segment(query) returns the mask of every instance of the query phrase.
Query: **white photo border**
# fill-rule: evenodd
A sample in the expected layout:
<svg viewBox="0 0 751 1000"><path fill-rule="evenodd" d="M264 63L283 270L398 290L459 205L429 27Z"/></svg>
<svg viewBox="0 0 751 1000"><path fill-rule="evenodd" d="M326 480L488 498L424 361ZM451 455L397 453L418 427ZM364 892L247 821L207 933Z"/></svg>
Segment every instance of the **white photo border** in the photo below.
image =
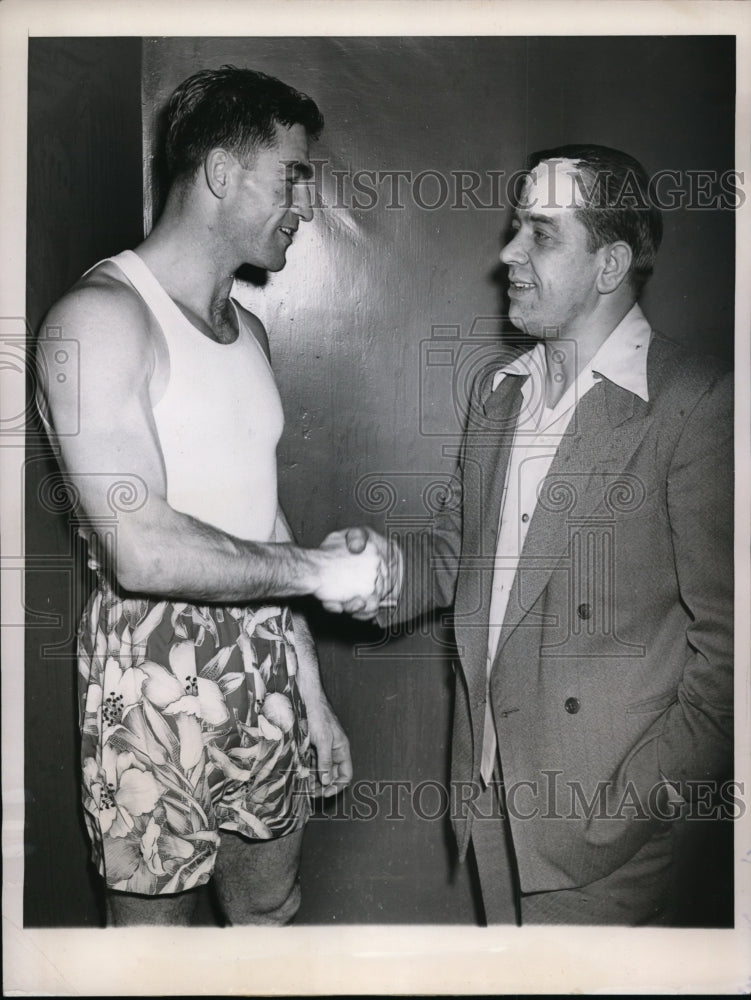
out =
<svg viewBox="0 0 751 1000"><path fill-rule="evenodd" d="M734 994L751 990L751 838L748 821L736 823L736 917L734 930L651 930L612 928L326 927L195 929L40 930L23 928L23 701L23 628L2 629L3 926L4 995L171 995L256 996L399 994L654 993ZM748 1L576 0L245 0L2 0L0 7L0 101L2 108L3 155L0 159L1 234L0 239L0 317L25 316L27 43L30 36L377 35L735 35L737 44L736 167L751 179L751 6ZM748 662L751 645L750 530L750 346L751 198L737 212L736 245L736 610L736 778L751 789ZM0 513L2 520L2 621L21 620L23 575L22 447L1 448ZM23 412L23 380L2 371L4 414Z"/></svg>

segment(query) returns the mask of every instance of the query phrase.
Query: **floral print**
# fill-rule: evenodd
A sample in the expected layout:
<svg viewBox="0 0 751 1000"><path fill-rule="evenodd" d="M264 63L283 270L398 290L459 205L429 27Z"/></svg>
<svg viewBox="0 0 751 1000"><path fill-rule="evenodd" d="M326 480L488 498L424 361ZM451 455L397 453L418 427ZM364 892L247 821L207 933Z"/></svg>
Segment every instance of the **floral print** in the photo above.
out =
<svg viewBox="0 0 751 1000"><path fill-rule="evenodd" d="M211 877L222 828L256 839L277 838L301 827L310 815L311 774L307 719L296 681L296 660L291 616L287 607L226 608L122 597L102 582L89 599L78 633L83 805L95 864L111 889L152 895L179 892L204 883Z"/></svg>

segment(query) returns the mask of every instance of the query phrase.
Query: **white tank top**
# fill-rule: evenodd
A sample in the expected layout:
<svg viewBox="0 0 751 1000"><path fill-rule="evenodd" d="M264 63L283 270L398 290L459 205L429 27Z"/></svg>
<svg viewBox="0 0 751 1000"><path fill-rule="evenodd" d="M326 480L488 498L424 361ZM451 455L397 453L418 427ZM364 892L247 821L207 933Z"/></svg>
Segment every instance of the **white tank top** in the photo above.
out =
<svg viewBox="0 0 751 1000"><path fill-rule="evenodd" d="M187 319L139 256L129 250L111 258L132 284L161 326L169 352L169 379L163 395L154 406L153 413L166 468L167 500L171 507L242 539L265 542L273 539L278 508L276 448L284 426L282 405L271 367L253 332L244 325L241 312L237 309L239 336L232 344L220 344L201 333Z"/></svg>

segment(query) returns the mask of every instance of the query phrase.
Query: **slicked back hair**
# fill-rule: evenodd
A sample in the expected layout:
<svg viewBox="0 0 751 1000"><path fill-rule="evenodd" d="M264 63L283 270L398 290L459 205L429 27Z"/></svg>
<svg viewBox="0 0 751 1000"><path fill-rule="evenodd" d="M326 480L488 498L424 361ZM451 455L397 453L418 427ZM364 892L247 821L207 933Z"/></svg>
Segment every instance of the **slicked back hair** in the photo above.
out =
<svg viewBox="0 0 751 1000"><path fill-rule="evenodd" d="M250 165L255 148L272 145L278 126L302 125L311 139L317 139L324 127L323 117L313 99L271 76L254 70L225 65L215 70L207 69L195 73L180 84L171 96L166 111L164 156L168 183L195 174L210 150L219 147L227 149L246 166Z"/></svg>
<svg viewBox="0 0 751 1000"><path fill-rule="evenodd" d="M632 249L632 262L628 278L637 298L652 273L663 230L661 213L650 196L650 178L641 163L633 157L617 149L593 144L572 144L535 152L529 158L527 167L531 170L541 162L565 159L577 161L578 188L585 201L585 206L575 205L575 215L588 231L590 252L617 241L626 242Z"/></svg>

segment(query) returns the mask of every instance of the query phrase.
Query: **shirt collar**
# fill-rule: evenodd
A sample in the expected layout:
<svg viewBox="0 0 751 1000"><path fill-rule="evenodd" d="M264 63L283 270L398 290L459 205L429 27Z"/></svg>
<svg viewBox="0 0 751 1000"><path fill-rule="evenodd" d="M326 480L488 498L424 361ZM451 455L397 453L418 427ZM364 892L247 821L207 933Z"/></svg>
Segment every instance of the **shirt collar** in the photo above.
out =
<svg viewBox="0 0 751 1000"><path fill-rule="evenodd" d="M603 343L585 370L605 378L648 402L647 355L652 332L650 325L640 307L636 302ZM531 351L519 356L496 371L492 383L492 391L496 388L505 375L534 375L536 371L545 372L544 347L539 342Z"/></svg>
<svg viewBox="0 0 751 1000"><path fill-rule="evenodd" d="M627 314L602 345L590 364L592 371L648 402L647 359L648 349L652 333L650 325L640 307L636 302Z"/></svg>

